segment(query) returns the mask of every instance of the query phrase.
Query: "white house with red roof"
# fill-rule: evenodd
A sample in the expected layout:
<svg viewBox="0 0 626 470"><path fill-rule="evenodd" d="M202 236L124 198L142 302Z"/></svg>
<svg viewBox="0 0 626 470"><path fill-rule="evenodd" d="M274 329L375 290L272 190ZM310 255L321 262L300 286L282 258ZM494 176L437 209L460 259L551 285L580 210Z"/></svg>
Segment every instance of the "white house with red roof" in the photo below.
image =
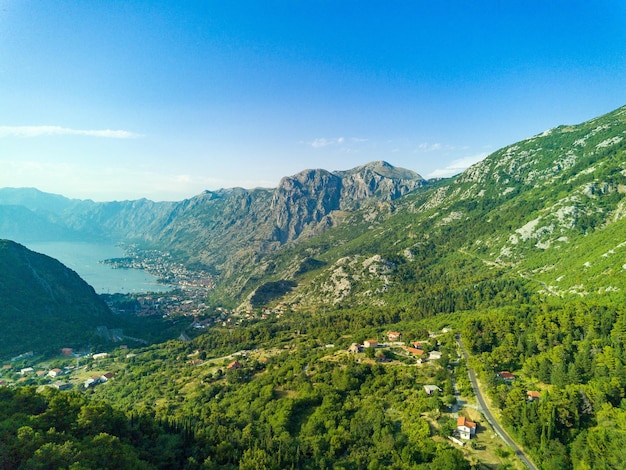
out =
<svg viewBox="0 0 626 470"><path fill-rule="evenodd" d="M470 440L471 436L475 435L476 429L476 423L469 420L465 417L461 416L457 420L457 430L459 434L461 439Z"/></svg>
<svg viewBox="0 0 626 470"><path fill-rule="evenodd" d="M368 339L363 342L363 346L366 348L375 348L379 345L378 344L377 340L373 339Z"/></svg>
<svg viewBox="0 0 626 470"><path fill-rule="evenodd" d="M399 332L394 331L390 331L387 333L387 337L389 341L398 341L401 337L401 333Z"/></svg>

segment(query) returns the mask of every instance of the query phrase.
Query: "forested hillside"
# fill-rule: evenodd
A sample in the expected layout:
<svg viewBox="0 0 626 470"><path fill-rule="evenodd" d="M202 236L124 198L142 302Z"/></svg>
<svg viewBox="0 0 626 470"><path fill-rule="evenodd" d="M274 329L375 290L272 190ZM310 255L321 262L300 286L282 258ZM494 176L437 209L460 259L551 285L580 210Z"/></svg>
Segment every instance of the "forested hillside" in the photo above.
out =
<svg viewBox="0 0 626 470"><path fill-rule="evenodd" d="M27 351L35 351L40 354L58 350L62 347L83 348L96 339L96 327L102 325L113 327L119 324L105 303L88 284L83 281L77 274L54 259L31 251L19 244L6 240L0 240L0 322L2 326L2 332L0 344L0 357L16 356Z"/></svg>

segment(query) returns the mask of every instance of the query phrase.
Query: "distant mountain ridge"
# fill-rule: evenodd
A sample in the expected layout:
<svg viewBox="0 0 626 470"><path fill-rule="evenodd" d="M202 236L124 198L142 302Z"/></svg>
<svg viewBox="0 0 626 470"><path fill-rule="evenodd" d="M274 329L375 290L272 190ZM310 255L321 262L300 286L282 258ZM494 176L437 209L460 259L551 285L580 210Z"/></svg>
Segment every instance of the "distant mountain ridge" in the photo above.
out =
<svg viewBox="0 0 626 470"><path fill-rule="evenodd" d="M193 198L179 202L155 202L144 200L100 203L72 200L56 195L48 195L32 189L0 189L0 211L21 210L19 224L10 216L0 217L0 236L28 241L66 238L77 239L101 239L135 241L175 252L179 257L189 262L200 262L219 272L236 270L239 263L247 263L289 242L318 234L340 222L347 211L351 211L370 201L391 201L426 184L424 179L412 171L396 168L386 162L376 161L347 171L305 170L293 176L283 178L276 189L251 189L236 188L205 192Z"/></svg>

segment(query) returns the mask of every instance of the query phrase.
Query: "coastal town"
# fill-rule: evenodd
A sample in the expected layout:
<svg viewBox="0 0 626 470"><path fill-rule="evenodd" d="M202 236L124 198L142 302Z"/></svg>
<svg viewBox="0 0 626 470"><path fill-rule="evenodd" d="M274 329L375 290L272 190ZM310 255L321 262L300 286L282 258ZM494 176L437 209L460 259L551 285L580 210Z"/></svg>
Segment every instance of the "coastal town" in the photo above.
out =
<svg viewBox="0 0 626 470"><path fill-rule="evenodd" d="M170 252L155 250L148 250L142 249L135 245L123 246L126 256L121 258L115 258L103 260L100 262L114 269L135 269L142 270L157 278L158 282L162 284L171 286L176 289L207 291L215 287L213 276L205 270L190 270L183 263L175 261Z"/></svg>

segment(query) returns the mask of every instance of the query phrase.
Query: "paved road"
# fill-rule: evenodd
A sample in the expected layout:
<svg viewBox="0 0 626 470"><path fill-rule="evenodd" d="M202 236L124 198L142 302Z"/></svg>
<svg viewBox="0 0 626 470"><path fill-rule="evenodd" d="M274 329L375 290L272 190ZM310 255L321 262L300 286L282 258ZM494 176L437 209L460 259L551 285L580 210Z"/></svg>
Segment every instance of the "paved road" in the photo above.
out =
<svg viewBox="0 0 626 470"><path fill-rule="evenodd" d="M460 336L457 334L457 340L467 364L470 381L478 402L479 409L480 409L497 434L513 449L519 459L531 470L539 470L534 464L510 437L497 421L490 411L479 388L475 373L469 366L468 355L462 344Z"/></svg>

